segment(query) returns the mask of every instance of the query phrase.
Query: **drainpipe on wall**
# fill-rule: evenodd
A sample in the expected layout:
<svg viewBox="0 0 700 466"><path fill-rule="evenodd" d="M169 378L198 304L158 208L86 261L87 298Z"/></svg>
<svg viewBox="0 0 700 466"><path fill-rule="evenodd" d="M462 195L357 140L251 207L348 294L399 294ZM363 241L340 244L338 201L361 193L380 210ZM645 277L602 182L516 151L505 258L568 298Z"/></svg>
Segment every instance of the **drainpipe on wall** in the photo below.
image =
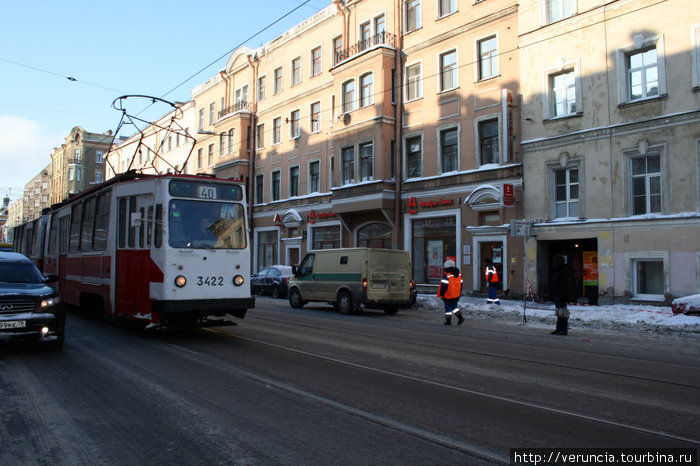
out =
<svg viewBox="0 0 700 466"><path fill-rule="evenodd" d="M255 250L253 213L254 193L255 161L256 153L256 144L255 135L257 108L257 98L256 93L257 89L258 69L259 62L257 53L253 56L247 54L247 59L253 71L253 80L252 84L250 110L251 114L249 123L250 131L249 170L248 195L248 209L249 227L250 233L249 237L251 254L250 259L251 270L254 270Z"/></svg>
<svg viewBox="0 0 700 466"><path fill-rule="evenodd" d="M396 21L394 27L396 34L395 67L395 78L396 82L391 84L395 87L396 92L395 113L395 153L391 155L395 157L395 192L394 221L396 233L393 237L392 242L392 247L397 250L403 243L403 236L401 233L403 229L401 210L401 183L403 171L402 166L402 134L403 76L402 56L403 42L403 0L395 0L395 15ZM403 244L403 249L408 249L407 245Z"/></svg>
<svg viewBox="0 0 700 466"><path fill-rule="evenodd" d="M343 47L346 48L349 46L348 41L349 40L348 35L348 28L347 24L348 20L348 12L342 0L333 0L333 3L338 11L342 14L343 18Z"/></svg>

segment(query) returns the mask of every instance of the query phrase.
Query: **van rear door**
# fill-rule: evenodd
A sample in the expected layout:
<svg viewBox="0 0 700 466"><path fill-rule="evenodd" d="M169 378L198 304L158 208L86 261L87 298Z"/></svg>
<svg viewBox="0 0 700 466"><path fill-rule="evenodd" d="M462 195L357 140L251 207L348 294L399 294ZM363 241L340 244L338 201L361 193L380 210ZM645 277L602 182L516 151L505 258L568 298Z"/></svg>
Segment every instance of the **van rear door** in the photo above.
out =
<svg viewBox="0 0 700 466"><path fill-rule="evenodd" d="M410 263L408 255L406 251L384 250L377 249L369 251L368 256L367 279L368 277L367 294L367 299L372 301L405 302L409 301L410 297Z"/></svg>

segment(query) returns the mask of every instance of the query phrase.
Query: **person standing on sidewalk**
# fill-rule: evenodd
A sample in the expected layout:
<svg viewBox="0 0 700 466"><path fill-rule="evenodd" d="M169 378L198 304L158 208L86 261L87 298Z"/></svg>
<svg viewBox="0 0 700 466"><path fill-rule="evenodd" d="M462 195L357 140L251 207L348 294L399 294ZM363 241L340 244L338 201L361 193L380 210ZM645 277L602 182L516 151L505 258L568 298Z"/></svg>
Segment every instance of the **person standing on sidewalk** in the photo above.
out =
<svg viewBox="0 0 700 466"><path fill-rule="evenodd" d="M458 306L459 299L461 295L463 281L460 271L453 260L447 260L444 264L444 270L437 296L443 299L445 310L445 320L444 325L451 325L451 321L452 315L456 315L458 320L457 324L460 325L465 321Z"/></svg>
<svg viewBox="0 0 700 466"><path fill-rule="evenodd" d="M496 291L496 285L499 280L497 270L493 263L491 258L486 258L485 277L488 288L487 304L494 304L499 305L501 304Z"/></svg>
<svg viewBox="0 0 700 466"><path fill-rule="evenodd" d="M568 321L570 313L567 307L568 295L567 297L568 285L568 276L563 261L560 259L556 261L551 277L551 291L555 306L555 313L557 320L555 330L550 333L554 335L568 335Z"/></svg>

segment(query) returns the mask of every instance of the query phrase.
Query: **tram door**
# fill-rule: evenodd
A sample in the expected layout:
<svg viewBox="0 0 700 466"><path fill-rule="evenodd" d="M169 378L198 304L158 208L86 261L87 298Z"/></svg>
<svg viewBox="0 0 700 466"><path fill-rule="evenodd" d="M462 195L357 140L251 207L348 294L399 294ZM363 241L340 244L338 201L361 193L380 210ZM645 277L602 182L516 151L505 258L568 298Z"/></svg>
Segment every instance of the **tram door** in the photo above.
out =
<svg viewBox="0 0 700 466"><path fill-rule="evenodd" d="M133 196L117 198L118 212L118 222L116 261L115 292L116 314L135 315L147 315L151 314L150 297L150 282L163 280L163 274L152 261L150 251L153 232L153 220L154 198L152 194L141 194Z"/></svg>

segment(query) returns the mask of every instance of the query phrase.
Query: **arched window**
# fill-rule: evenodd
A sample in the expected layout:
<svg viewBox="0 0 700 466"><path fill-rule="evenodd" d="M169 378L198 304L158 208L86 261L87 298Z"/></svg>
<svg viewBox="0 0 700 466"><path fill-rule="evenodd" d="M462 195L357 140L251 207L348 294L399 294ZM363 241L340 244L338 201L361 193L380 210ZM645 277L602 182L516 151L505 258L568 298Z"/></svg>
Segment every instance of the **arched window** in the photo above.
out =
<svg viewBox="0 0 700 466"><path fill-rule="evenodd" d="M358 230L358 247L386 248L389 249L392 247L392 230L389 225L382 223L372 223L363 227Z"/></svg>

